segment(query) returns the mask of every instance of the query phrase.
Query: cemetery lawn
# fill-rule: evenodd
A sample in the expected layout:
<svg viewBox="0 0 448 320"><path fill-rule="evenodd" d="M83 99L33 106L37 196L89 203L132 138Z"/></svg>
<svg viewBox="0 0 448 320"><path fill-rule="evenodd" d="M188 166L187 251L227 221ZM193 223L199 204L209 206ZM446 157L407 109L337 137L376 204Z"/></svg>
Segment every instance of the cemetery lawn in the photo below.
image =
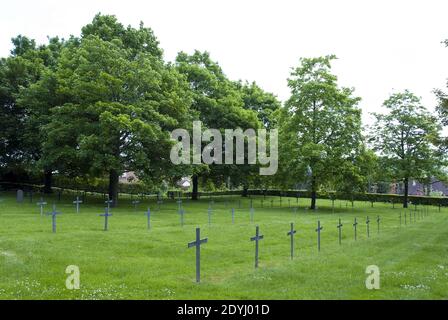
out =
<svg viewBox="0 0 448 320"><path fill-rule="evenodd" d="M417 207L416 221L404 223L404 212L397 204L394 210L391 204L375 203L372 209L370 203L355 202L353 210L345 201L336 201L333 214L330 201L318 200L318 210L314 213L305 209L310 199L300 199L297 214L289 207L287 198L283 198L281 209L278 197L266 198L261 209L261 197L253 198L255 208L254 223L250 222L249 199L241 200L241 210L237 206L241 197L215 198L211 227L207 218L208 199L197 201L184 200L185 225L181 227L176 201L166 199L159 212L153 200L144 200L135 212L130 199L122 199L118 207L111 210L113 216L109 217L109 231L103 231L104 217L97 216L105 211L101 198L88 197L78 215L72 202L74 197L64 197L59 203L56 199L46 198L48 204L43 211L50 212L53 200L62 214L57 216L57 233L51 233L51 216L40 216L36 195L32 203L25 197L24 203L17 204L13 193L2 193L0 205L0 299L444 299L448 298L448 208ZM201 226L201 238L208 237L208 243L201 245L201 284L195 283L195 248L187 248L187 242L195 240L195 229ZM365 268L370 265L378 265L380 273L380 290L367 290ZM80 268L80 290L68 290L65 286L67 275L65 271L70 264ZM254 243L249 240L255 233L256 224L264 238L260 243L259 269L254 268ZM292 221L295 225L295 259L290 261L290 239L287 235ZM321 252L317 252L317 235L315 231L319 218L323 227ZM145 211L148 205L152 208L151 229L147 230ZM342 246L339 245L337 224L340 217L343 224ZM353 220L356 216L358 220L358 240L354 241ZM366 215L371 218L370 239L366 234ZM231 206L235 207L235 225L231 223ZM378 235L376 215L381 215L381 227ZM296 199L290 198L291 206L296 206ZM427 208L429 216L420 217ZM399 221L400 211L403 215L401 228ZM273 198L275 208L269 206ZM415 209L412 205L407 215Z"/></svg>

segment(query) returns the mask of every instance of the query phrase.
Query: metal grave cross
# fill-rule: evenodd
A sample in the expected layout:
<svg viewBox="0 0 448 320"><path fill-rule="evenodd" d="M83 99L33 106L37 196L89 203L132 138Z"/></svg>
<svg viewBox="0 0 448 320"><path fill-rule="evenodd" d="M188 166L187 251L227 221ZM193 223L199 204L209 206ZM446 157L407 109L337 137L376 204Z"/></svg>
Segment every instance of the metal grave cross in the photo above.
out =
<svg viewBox="0 0 448 320"><path fill-rule="evenodd" d="M38 201L37 205L40 206L40 213L42 217L43 214L43 206L47 204L47 202L44 202L42 197L41 196L39 203Z"/></svg>
<svg viewBox="0 0 448 320"><path fill-rule="evenodd" d="M366 222L367 236L368 238L370 235L370 231L369 227L370 221L369 217L367 215Z"/></svg>
<svg viewBox="0 0 448 320"><path fill-rule="evenodd" d="M318 220L318 226L316 230L315 231L317 232L318 238L318 251L320 251L321 243L321 231L323 228L322 226L321 228L320 220Z"/></svg>
<svg viewBox="0 0 448 320"><path fill-rule="evenodd" d="M178 205L178 212L179 210L179 213L182 208L182 201L179 197L177 201Z"/></svg>
<svg viewBox="0 0 448 320"><path fill-rule="evenodd" d="M380 223L381 219L379 215L377 217L377 232L379 235L380 231Z"/></svg>
<svg viewBox="0 0 448 320"><path fill-rule="evenodd" d="M106 206L107 204L108 212L110 210L110 206L113 202L113 200L109 200L109 197L108 200L105 201Z"/></svg>
<svg viewBox="0 0 448 320"><path fill-rule="evenodd" d="M341 245L342 234L342 230L343 224L342 225L341 220L339 217L339 224L337 225L338 231L339 241L339 245Z"/></svg>
<svg viewBox="0 0 448 320"><path fill-rule="evenodd" d="M235 212L234 208L231 209L232 224L234 224Z"/></svg>
<svg viewBox="0 0 448 320"><path fill-rule="evenodd" d="M184 213L185 213L183 208L182 207L179 211L180 219L181 226L184 226Z"/></svg>
<svg viewBox="0 0 448 320"><path fill-rule="evenodd" d="M264 236L259 234L259 227L257 224L256 228L256 232L255 236L250 238L251 241L255 241L255 268L259 267L258 266L259 254L259 240L262 240Z"/></svg>
<svg viewBox="0 0 448 320"><path fill-rule="evenodd" d="M133 200L132 203L134 207L134 211L136 211L137 207L137 205L141 202L138 200Z"/></svg>
<svg viewBox="0 0 448 320"><path fill-rule="evenodd" d="M201 244L206 243L208 242L208 238L201 239L200 236L200 228L196 228L196 240L188 243L188 248L195 247L196 247L196 282L199 283L200 281L200 248Z"/></svg>
<svg viewBox="0 0 448 320"><path fill-rule="evenodd" d="M208 209L208 223L210 227L211 224L212 209L210 206Z"/></svg>
<svg viewBox="0 0 448 320"><path fill-rule="evenodd" d="M51 215L52 217L52 232L55 233L56 233L56 216L61 213L56 211L56 206L57 205L53 204L53 211L49 213L47 213L47 215Z"/></svg>
<svg viewBox="0 0 448 320"><path fill-rule="evenodd" d="M79 213L79 206L83 201L82 202L79 198L79 196L77 196L75 201L73 201L73 204L77 205L76 206L76 212Z"/></svg>
<svg viewBox="0 0 448 320"><path fill-rule="evenodd" d="M357 240L357 226L358 224L357 219L355 216L353 225L354 229L354 239Z"/></svg>
<svg viewBox="0 0 448 320"><path fill-rule="evenodd" d="M149 230L151 226L150 221L151 214L149 206L147 210L145 213L145 214L147 217L147 229Z"/></svg>
<svg viewBox="0 0 448 320"><path fill-rule="evenodd" d="M287 232L287 236L290 236L291 243L290 247L291 259L292 261L294 257L294 234L296 234L296 230L294 230L294 223L291 222L290 226L290 230L291 231Z"/></svg>
<svg viewBox="0 0 448 320"><path fill-rule="evenodd" d="M105 212L104 214L100 214L100 216L104 216L105 218L104 231L108 231L108 217L113 215L109 213L109 207L107 207L105 208Z"/></svg>
<svg viewBox="0 0 448 320"><path fill-rule="evenodd" d="M254 209L252 206L250 209L250 222L254 222Z"/></svg>

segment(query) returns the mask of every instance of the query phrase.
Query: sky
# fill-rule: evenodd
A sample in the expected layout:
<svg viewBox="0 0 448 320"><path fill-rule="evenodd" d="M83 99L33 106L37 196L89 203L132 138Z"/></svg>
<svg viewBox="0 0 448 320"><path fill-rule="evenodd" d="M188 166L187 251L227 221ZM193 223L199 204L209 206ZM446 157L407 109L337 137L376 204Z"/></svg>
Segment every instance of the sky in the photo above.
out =
<svg viewBox="0 0 448 320"><path fill-rule="evenodd" d="M113 14L125 25L137 26L142 21L155 32L167 61L172 61L179 51L192 52L196 49L210 52L212 59L217 60L230 79L255 81L264 89L275 94L284 102L290 96L287 81L291 68L298 65L300 57L312 57L334 54L339 58L333 65L333 71L338 77L340 86L354 87L356 95L360 97L364 123L369 124L373 118L368 113L381 111L382 102L392 93L408 89L421 97L426 108L433 110L437 102L432 91L436 88L445 88L448 76L448 49L440 42L448 37L448 27L447 20L448 0L309 0L305 1L223 0L160 0L156 1L90 0L65 1L57 0L30 1L20 0L3 0L0 6L0 56L7 56L11 48L10 38L20 34L33 38L39 43L45 43L48 36L58 36L66 38L70 35L78 36L82 26L90 22L96 13Z"/></svg>

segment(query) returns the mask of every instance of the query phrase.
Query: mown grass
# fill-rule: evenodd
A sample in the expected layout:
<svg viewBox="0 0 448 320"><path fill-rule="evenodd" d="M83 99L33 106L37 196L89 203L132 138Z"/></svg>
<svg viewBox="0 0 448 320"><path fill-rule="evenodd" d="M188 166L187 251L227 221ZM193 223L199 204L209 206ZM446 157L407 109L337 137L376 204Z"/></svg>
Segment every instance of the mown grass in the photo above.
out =
<svg viewBox="0 0 448 320"><path fill-rule="evenodd" d="M249 199L242 199L238 209L239 197L214 198L212 225L208 225L207 209L210 201L206 199L197 202L184 200L185 226L181 227L176 201L166 199L159 212L153 201L143 201L135 212L130 199L122 200L117 208L113 208L109 223L109 232L102 231L104 218L97 216L105 211L102 199L88 198L77 215L72 197L65 197L59 201L50 198L44 212L49 212L53 201L62 215L57 215L57 233L51 233L51 216L40 216L36 196L31 204L27 198L21 205L16 203L14 193L2 193L0 205L0 299L437 299L446 299L448 295L448 209L417 207L416 222L412 212L412 223L408 216L414 207L407 211L407 225L404 225L404 211L389 204L375 204L372 209L370 203L355 202L354 207L342 201L336 201L334 213L328 200L319 200L317 212L306 210L308 199L300 199L297 214L289 206L287 198L283 198L281 208L278 198L265 198L261 209L261 198L252 198L255 209L255 221L251 224L249 213ZM200 284L195 283L195 249L187 249L187 243L194 240L196 226L201 227L201 235L208 238L208 243L202 246L201 268L202 278ZM381 288L377 290L366 290L365 282L367 275L364 271L368 265L378 265L381 273ZM68 265L77 265L80 269L81 289L69 291L65 286L67 275L64 271ZM255 225L259 225L264 238L260 243L260 260L258 269L254 269L254 243L249 240L255 233ZM297 230L295 260L290 260L290 238L286 235L290 227L290 222L294 222ZM316 232L317 220L322 224L322 249L318 253ZM147 205L152 209L151 230L147 230L145 212ZM342 246L338 242L337 223L341 217L343 225ZM358 241L354 240L352 223L358 217ZM365 216L371 218L370 239L366 234ZM381 216L380 233L377 234L376 216ZM231 223L231 207L235 207L235 224ZM290 206L297 206L296 199L290 199ZM403 215L401 228L399 222L400 211Z"/></svg>

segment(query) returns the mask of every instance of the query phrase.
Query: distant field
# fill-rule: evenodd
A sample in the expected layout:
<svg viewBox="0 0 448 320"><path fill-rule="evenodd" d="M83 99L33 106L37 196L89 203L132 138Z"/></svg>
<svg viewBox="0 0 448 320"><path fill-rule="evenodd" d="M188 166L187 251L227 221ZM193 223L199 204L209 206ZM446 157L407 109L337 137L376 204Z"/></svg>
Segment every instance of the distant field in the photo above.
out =
<svg viewBox="0 0 448 320"><path fill-rule="evenodd" d="M353 208L344 201L335 201L334 214L329 200L318 200L318 209L315 213L305 209L309 199L300 199L295 214L296 200L283 198L281 208L278 198L266 198L261 209L261 197L252 199L255 209L254 222L250 223L249 200L238 197L214 198L212 225L208 225L208 198L197 202L184 200L185 226L181 226L176 201L166 199L159 212L154 202L143 201L135 212L130 199L122 200L118 207L111 210L113 215L109 220L109 231L103 231L104 217L97 216L105 211L101 199L88 198L77 215L71 198L64 198L60 201L49 199L44 211L48 213L54 200L61 215L57 215L57 233L51 233L51 216L40 216L36 195L31 204L26 197L23 204L16 203L14 193L2 193L0 205L0 299L337 299L448 299L448 208L417 207L414 223L414 206L407 211L407 224L404 225L404 210L389 204L375 204L372 209L370 203L356 202ZM187 249L187 243L194 240L196 226L201 227L201 237L208 237L208 242L201 247L201 284L195 283L195 249ZM380 290L367 290L365 284L365 268L370 265L377 265L380 270ZM64 271L69 264L80 267L80 290L68 290L65 286L67 275ZM265 238L260 242L260 260L258 269L254 269L254 243L249 240L255 233L256 224ZM292 221L297 229L295 259L290 261L290 240L287 235ZM317 252L317 219L323 227L321 252ZM151 229L147 230L145 211L148 205L152 208ZM340 217L343 224L342 245L339 245L337 224ZM353 221L356 216L358 220L358 241L354 240ZM366 234L366 215L371 218L370 239ZM381 216L380 233L377 232L376 216ZM231 207L235 207L235 225L231 221ZM398 221L402 212L402 227ZM412 212L412 223L408 220Z"/></svg>

